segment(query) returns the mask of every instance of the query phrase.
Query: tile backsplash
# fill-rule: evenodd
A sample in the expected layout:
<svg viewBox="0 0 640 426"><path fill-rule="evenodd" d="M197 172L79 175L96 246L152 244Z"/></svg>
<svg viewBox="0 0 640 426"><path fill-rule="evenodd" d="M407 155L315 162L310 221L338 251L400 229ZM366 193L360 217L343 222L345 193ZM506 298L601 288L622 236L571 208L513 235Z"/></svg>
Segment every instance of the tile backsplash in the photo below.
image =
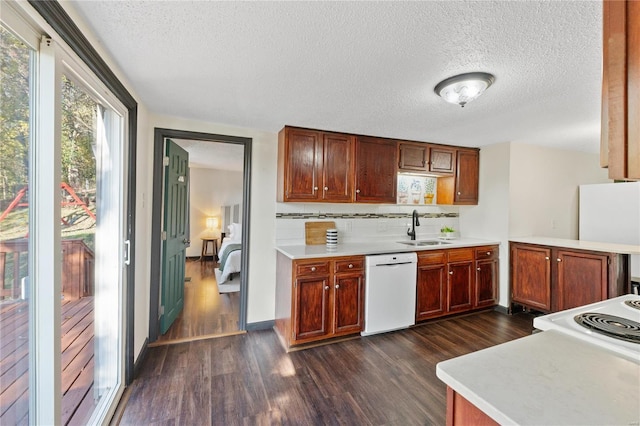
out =
<svg viewBox="0 0 640 426"><path fill-rule="evenodd" d="M329 220L335 222L338 230L338 243L365 243L370 241L391 240L408 240L407 229L411 227L411 216L414 209L418 210L420 225L416 229L417 239L432 238L440 235L440 228L445 225L458 230L458 207L448 206L382 205L297 203L277 203L276 222L276 245L296 245L305 243L305 222Z"/></svg>

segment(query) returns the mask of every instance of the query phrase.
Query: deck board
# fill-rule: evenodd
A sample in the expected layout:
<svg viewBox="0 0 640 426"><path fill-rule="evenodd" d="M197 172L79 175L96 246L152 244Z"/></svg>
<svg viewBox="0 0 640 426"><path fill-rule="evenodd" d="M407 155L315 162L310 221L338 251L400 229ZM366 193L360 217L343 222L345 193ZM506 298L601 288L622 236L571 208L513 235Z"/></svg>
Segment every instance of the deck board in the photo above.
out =
<svg viewBox="0 0 640 426"><path fill-rule="evenodd" d="M94 322L93 318L94 302L93 296L75 300L63 300L61 308L61 358L62 424L82 424L95 407L93 399L94 341ZM29 351L28 338L28 303L23 301L12 303L4 303L0 305L0 424L16 424L27 423L28 405L28 383Z"/></svg>

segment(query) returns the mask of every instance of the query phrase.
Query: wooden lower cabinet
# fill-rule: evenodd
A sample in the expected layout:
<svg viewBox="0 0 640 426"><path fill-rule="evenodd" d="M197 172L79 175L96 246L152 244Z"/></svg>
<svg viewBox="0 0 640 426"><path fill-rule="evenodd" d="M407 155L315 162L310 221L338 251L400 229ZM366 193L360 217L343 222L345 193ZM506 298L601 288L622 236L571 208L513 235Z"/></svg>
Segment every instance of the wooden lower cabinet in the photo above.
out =
<svg viewBox="0 0 640 426"><path fill-rule="evenodd" d="M474 274L472 274L474 258L474 248L465 248L463 249L456 249L448 250L448 266L447 307L449 313L471 310L473 297L472 293L474 286Z"/></svg>
<svg viewBox="0 0 640 426"><path fill-rule="evenodd" d="M596 302L621 295L628 291L629 281L629 256L613 253L597 252L559 247L553 247L533 244L510 242L510 275L512 303L528 308L545 312L555 312Z"/></svg>
<svg viewBox="0 0 640 426"><path fill-rule="evenodd" d="M315 259L291 260L278 252L276 296L276 330L287 347L358 333L363 330L364 312L364 256L355 256Z"/></svg>
<svg viewBox="0 0 640 426"><path fill-rule="evenodd" d="M524 306L543 311L551 311L551 249L546 247L511 243L510 249L512 302L520 304Z"/></svg>
<svg viewBox="0 0 640 426"><path fill-rule="evenodd" d="M497 285L499 273L499 251L497 246L488 246L475 249L475 286L473 306L476 308L496 305L498 302L498 287Z"/></svg>
<svg viewBox="0 0 640 426"><path fill-rule="evenodd" d="M488 426L499 425L494 420L451 388L447 386L447 400L446 423L447 426L465 425L484 426Z"/></svg>
<svg viewBox="0 0 640 426"><path fill-rule="evenodd" d="M417 292L416 297L416 321L420 321L475 309L497 305L498 274L498 260L499 250L498 246L476 247L418 252Z"/></svg>

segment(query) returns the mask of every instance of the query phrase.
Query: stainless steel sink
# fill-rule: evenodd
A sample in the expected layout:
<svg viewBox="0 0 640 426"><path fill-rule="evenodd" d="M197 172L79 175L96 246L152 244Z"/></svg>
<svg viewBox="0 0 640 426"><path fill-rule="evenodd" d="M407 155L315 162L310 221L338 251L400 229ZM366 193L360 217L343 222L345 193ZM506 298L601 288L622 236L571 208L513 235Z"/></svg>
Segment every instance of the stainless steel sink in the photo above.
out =
<svg viewBox="0 0 640 426"><path fill-rule="evenodd" d="M452 243L438 240L415 240L413 241L401 241L397 243L399 243L411 246L430 246L447 245Z"/></svg>

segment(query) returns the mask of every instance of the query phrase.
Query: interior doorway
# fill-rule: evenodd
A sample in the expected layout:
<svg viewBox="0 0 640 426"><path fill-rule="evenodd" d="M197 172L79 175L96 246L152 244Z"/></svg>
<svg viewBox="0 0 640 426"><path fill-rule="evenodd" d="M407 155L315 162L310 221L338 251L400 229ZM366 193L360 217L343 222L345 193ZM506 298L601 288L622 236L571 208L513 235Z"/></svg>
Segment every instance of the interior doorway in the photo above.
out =
<svg viewBox="0 0 640 426"><path fill-rule="evenodd" d="M249 246L249 220L251 139L179 130L155 128L152 230L152 249L149 342L156 344L197 339L242 332L246 329L246 313L248 266L248 251L241 248ZM184 311L163 337L160 333L160 324L163 314L161 294L163 282L162 265L162 255L164 224L164 159L165 141L168 137L190 153L189 157L193 167L189 171L190 196L188 222L190 247L187 247ZM228 179L241 194L219 197L206 203L202 199L211 198L211 191L224 192L224 187L219 184ZM225 220L222 201L242 206L230 230L230 220ZM228 265L236 265L235 269L225 268L224 278L220 268L223 262ZM231 162L240 162L232 167ZM240 159L232 159L239 154ZM237 233L230 235L234 229Z"/></svg>

